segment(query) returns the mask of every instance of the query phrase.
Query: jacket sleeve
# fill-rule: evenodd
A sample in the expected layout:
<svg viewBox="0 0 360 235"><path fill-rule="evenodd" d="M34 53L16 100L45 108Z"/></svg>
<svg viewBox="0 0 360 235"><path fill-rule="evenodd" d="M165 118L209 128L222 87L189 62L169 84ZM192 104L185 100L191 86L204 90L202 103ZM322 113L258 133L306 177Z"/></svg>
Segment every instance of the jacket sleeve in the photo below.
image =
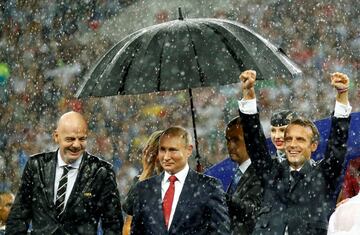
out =
<svg viewBox="0 0 360 235"><path fill-rule="evenodd" d="M29 227L30 222L32 218L32 208L31 206L33 198L32 189L34 184L33 181L33 177L34 171L33 173L34 166L33 168L34 161L30 158L27 163L24 169L21 182L20 187L16 195L14 203L12 206L7 222L6 229L6 234L13 235L11 234L17 235L26 234Z"/></svg>
<svg viewBox="0 0 360 235"><path fill-rule="evenodd" d="M266 180L266 174L270 174L273 162L268 150L266 143L266 138L263 131L260 121L259 114L250 115L239 112L241 117L244 134L245 142L247 151L251 159L252 164L254 167L259 177L264 177Z"/></svg>
<svg viewBox="0 0 360 235"><path fill-rule="evenodd" d="M135 197L135 187L136 185L139 181L139 176L136 176L133 181L131 186L127 194L124 202L122 206L123 209L125 213L132 216L133 214L133 209Z"/></svg>
<svg viewBox="0 0 360 235"><path fill-rule="evenodd" d="M342 172L344 162L347 149L348 132L350 123L350 118L340 118L332 117L330 134L327 146L324 157L325 158L321 161L320 165L330 187L335 190L337 186L337 181Z"/></svg>
<svg viewBox="0 0 360 235"><path fill-rule="evenodd" d="M209 222L211 227L210 229L211 233L209 234L224 234L222 235L230 234L230 220L228 210L226 203L225 193L224 192L221 185L217 180L213 179L213 181L209 182L211 187L213 187L214 188L208 191L209 198L207 203L210 216L210 222Z"/></svg>
<svg viewBox="0 0 360 235"><path fill-rule="evenodd" d="M255 219L258 211L261 205L262 195L263 195L263 191L260 179L254 174L249 175L251 178L249 184L244 185L239 194L235 193L228 201L228 204L230 215L231 216L237 215L238 219L236 219L235 223L238 222L244 225L246 230L247 235L251 233L255 225Z"/></svg>
<svg viewBox="0 0 360 235"><path fill-rule="evenodd" d="M121 234L122 229L123 225L123 219L121 207L120 198L115 178L115 174L113 170L109 167L102 167L101 170L101 182L97 182L102 184L102 188L100 198L100 213L102 223L103 235Z"/></svg>

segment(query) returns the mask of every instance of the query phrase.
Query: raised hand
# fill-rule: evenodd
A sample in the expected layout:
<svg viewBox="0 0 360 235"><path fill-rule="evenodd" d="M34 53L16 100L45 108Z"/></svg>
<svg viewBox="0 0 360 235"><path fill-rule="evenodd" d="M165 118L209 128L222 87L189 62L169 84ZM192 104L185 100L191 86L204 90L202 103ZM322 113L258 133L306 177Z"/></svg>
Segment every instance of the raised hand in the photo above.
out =
<svg viewBox="0 0 360 235"><path fill-rule="evenodd" d="M242 89L243 97L245 100L252 99L256 98L254 89L256 78L256 71L252 70L246 70L240 74L239 78L242 84Z"/></svg>
<svg viewBox="0 0 360 235"><path fill-rule="evenodd" d="M331 85L337 90L337 94L336 98L338 102L345 104L348 104L348 97L349 83L349 79L347 75L339 72L334 72L336 73L331 74Z"/></svg>
<svg viewBox="0 0 360 235"><path fill-rule="evenodd" d="M338 92L343 93L341 92L346 92L349 88L349 79L347 75L339 72L334 72L336 73L331 74L331 85L335 88L336 88Z"/></svg>

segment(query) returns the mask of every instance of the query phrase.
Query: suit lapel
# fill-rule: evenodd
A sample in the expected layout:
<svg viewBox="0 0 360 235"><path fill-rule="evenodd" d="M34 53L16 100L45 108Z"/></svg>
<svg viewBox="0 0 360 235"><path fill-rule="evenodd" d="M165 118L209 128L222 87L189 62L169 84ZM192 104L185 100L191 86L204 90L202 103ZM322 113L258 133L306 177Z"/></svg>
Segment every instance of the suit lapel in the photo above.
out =
<svg viewBox="0 0 360 235"><path fill-rule="evenodd" d="M250 176L252 169L251 164L246 170L241 177L236 189L236 191L239 191L243 186L250 178Z"/></svg>
<svg viewBox="0 0 360 235"><path fill-rule="evenodd" d="M154 201L153 203L149 203L149 205L157 205L155 206L154 206L152 212L153 210L154 223L155 221L157 225L160 221L160 224L157 226L161 226L163 228L163 232L167 234L168 233L165 224L165 220L162 209L162 199L161 184L162 180L164 177L164 172L160 175L155 177L154 183L155 184L149 187L154 189L159 188L160 188L160 190L156 190L156 196L154 197L150 197L154 199Z"/></svg>
<svg viewBox="0 0 360 235"><path fill-rule="evenodd" d="M87 163L89 159L88 153L84 151L84 155L79 167L79 169L73 188L71 192L68 200L65 207L65 214L67 210L67 208L71 208L73 204L74 205L78 204L83 197L82 198L81 192L86 188L85 185L89 180L91 176L91 168L90 164Z"/></svg>
<svg viewBox="0 0 360 235"><path fill-rule="evenodd" d="M169 231L179 226L185 217L186 213L189 213L188 209L189 209L188 205L190 204L190 198L189 196L194 194L194 187L197 183L196 178L196 173L192 171L194 170L189 169L189 171L184 183L179 199L174 215Z"/></svg>
<svg viewBox="0 0 360 235"><path fill-rule="evenodd" d="M55 177L57 158L57 150L56 152L46 153L44 157L45 159L43 168L41 172L43 172L44 192L46 199L47 200L50 207L54 207L54 193Z"/></svg>
<svg viewBox="0 0 360 235"><path fill-rule="evenodd" d="M292 192L298 183L308 175L311 170L312 169L310 164L309 161L306 161L303 166L299 172L300 173L300 177L297 179L295 181L291 186L289 191Z"/></svg>

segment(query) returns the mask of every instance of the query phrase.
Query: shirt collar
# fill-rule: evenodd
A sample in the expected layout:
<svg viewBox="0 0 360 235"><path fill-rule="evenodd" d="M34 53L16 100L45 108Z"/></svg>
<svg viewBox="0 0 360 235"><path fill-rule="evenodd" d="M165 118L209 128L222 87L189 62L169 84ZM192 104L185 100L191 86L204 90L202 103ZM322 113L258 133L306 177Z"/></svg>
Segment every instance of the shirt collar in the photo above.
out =
<svg viewBox="0 0 360 235"><path fill-rule="evenodd" d="M242 173L244 173L251 164L251 160L250 158L246 160L239 165L239 167Z"/></svg>
<svg viewBox="0 0 360 235"><path fill-rule="evenodd" d="M58 167L69 166L72 168L77 169L79 168L80 164L84 154L83 154L74 162L70 164L65 163L61 157L60 151L58 151L57 154L57 163Z"/></svg>
<svg viewBox="0 0 360 235"><path fill-rule="evenodd" d="M189 166L187 163L184 168L175 174L174 174L179 182L181 183L185 183L184 182L189 170ZM164 182L167 182L169 177L172 176L169 173L165 171L164 176Z"/></svg>
<svg viewBox="0 0 360 235"><path fill-rule="evenodd" d="M296 169L290 166L289 165L290 171L290 172L293 171L300 171L303 166L299 167L301 168Z"/></svg>

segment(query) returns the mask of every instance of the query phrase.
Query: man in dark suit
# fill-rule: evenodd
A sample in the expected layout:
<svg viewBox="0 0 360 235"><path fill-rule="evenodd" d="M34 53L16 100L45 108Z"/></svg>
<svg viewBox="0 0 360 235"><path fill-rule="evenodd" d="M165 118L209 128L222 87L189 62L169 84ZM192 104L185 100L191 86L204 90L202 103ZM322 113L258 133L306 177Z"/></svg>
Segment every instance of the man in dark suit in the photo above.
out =
<svg viewBox="0 0 360 235"><path fill-rule="evenodd" d="M246 149L244 138L244 134L240 117L236 117L228 123L226 130L226 135L227 147L230 158L238 164L235 174L227 190L227 201L230 217L232 234L240 234L244 235L252 233L255 224L256 214L260 207L262 196L262 188L260 179L257 176Z"/></svg>
<svg viewBox="0 0 360 235"><path fill-rule="evenodd" d="M253 165L257 173L262 179L264 187L264 197L253 234L302 234L323 235L327 234L328 218L335 206L335 192L338 180L342 171L347 142L351 108L348 101L348 93L349 79L344 73L334 73L331 77L331 83L337 90L335 110L326 152L323 160L315 165L310 165L311 154L317 149L319 138L319 133L315 125L308 119L300 118L292 119L285 131L285 150L287 161L280 162L275 159L271 159L265 142L265 138L256 108L256 99L254 87L257 72L250 70L244 72L239 76L242 83L243 98L239 103L245 136L245 142Z"/></svg>
<svg viewBox="0 0 360 235"><path fill-rule="evenodd" d="M205 235L214 234L229 234L229 218L225 200L225 194L220 183L217 179L196 172L190 169L188 163L188 159L192 153L191 135L182 127L171 127L164 131L160 138L159 149L159 157L160 163L165 172L159 175L137 183L134 190L134 200L133 215L131 234L135 235L139 234L143 235L150 234L156 235L169 234L173 235L178 234L186 235L189 234Z"/></svg>
<svg viewBox="0 0 360 235"><path fill-rule="evenodd" d="M24 170L21 184L7 222L6 234L13 235L26 234L29 228L30 222L32 225L32 234L96 234L100 219L104 234L120 234L123 223L120 201L114 173L110 164L99 158L91 155L85 151L88 129L87 124L83 116L76 112L68 112L61 116L57 124L57 128L54 133L54 139L59 147L58 151L38 154L29 159Z"/></svg>

